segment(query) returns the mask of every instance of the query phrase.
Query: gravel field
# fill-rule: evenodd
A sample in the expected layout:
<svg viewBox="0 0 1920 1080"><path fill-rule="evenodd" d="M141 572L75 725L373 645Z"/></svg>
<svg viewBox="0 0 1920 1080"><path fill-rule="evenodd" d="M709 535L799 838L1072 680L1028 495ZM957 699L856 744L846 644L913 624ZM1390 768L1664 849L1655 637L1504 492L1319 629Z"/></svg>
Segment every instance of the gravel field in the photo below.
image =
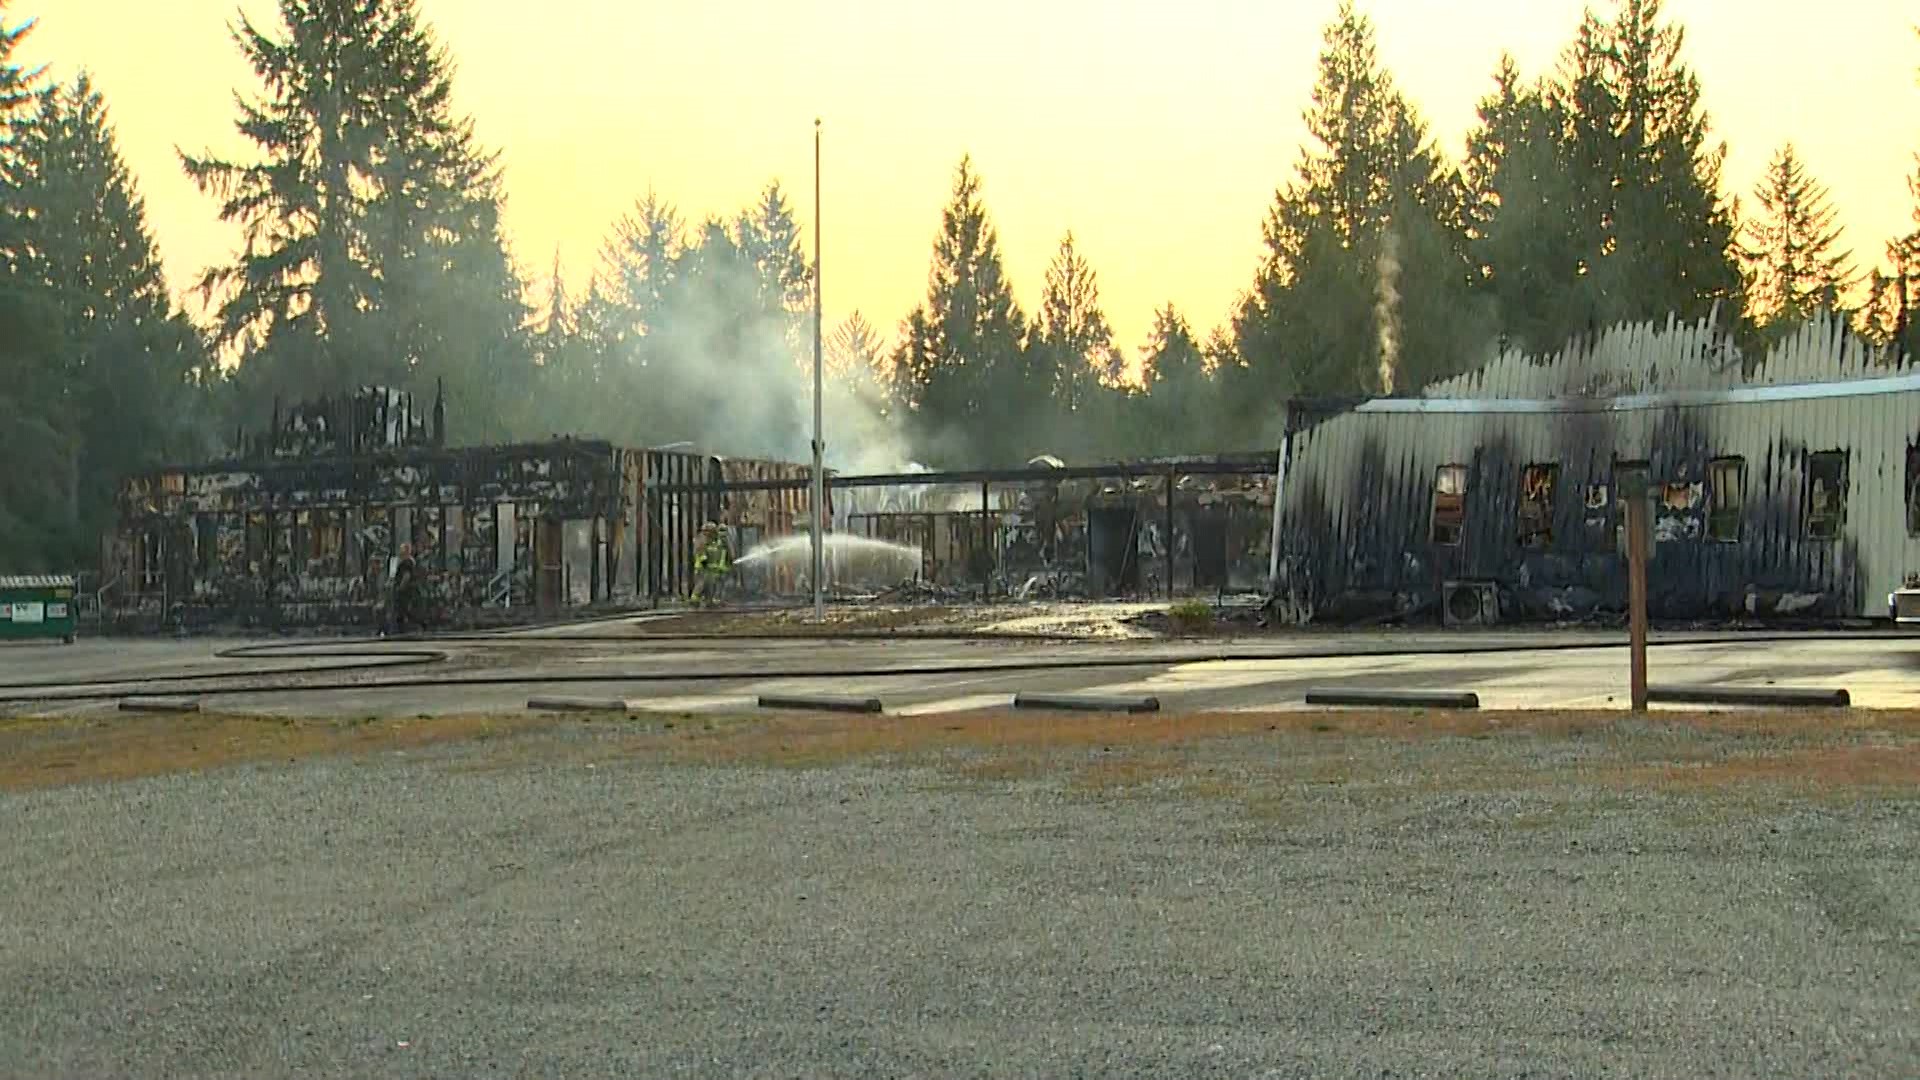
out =
<svg viewBox="0 0 1920 1080"><path fill-rule="evenodd" d="M0 818L8 824L0 892L0 1076L440 1076L1914 1077L1920 1068L1920 721L1857 715L1832 730L1722 719L1070 719L950 718L919 725L888 719L485 724L411 740L319 728L321 741L241 753L244 730L216 719L174 722L209 768L106 780L60 771L127 776L71 751L99 729L0 728Z"/></svg>

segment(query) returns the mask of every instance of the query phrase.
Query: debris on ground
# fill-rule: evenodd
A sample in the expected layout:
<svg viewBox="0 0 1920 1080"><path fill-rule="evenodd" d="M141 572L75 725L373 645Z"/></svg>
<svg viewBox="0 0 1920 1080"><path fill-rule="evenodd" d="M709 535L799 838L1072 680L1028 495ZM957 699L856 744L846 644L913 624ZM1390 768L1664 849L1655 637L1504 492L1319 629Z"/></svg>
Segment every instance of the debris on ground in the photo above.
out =
<svg viewBox="0 0 1920 1080"><path fill-rule="evenodd" d="M973 599L976 594L956 587L943 585L921 579L910 579L902 582L870 598L872 603L923 603L928 604L951 603L964 603Z"/></svg>

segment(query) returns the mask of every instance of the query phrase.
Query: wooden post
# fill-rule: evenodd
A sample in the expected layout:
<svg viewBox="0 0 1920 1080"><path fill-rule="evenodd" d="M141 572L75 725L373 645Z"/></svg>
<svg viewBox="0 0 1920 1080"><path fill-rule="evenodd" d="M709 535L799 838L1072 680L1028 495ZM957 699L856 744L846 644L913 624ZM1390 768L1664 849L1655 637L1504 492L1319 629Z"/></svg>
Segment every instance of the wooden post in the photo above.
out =
<svg viewBox="0 0 1920 1080"><path fill-rule="evenodd" d="M1631 708L1633 712L1646 712L1648 707L1646 647L1647 643L1647 524L1648 502L1643 489L1628 496L1626 519L1628 538L1630 661L1630 682Z"/></svg>

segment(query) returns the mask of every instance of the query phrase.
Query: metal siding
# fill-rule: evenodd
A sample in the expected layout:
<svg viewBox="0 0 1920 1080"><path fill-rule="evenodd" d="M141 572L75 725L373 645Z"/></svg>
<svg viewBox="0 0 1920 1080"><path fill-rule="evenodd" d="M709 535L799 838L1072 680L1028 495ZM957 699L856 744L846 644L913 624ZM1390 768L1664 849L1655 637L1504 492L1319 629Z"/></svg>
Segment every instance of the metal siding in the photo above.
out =
<svg viewBox="0 0 1920 1080"><path fill-rule="evenodd" d="M1603 607L1625 596L1613 527L1591 534L1584 524L1587 485L1608 485L1610 527L1619 495L1610 464L1615 456L1650 460L1656 481L1702 483L1701 536L1654 545L1655 591L1671 616L1728 613L1743 607L1750 589L1765 603L1783 593L1820 594L1825 615L1883 615L1884 595L1920 562L1920 539L1905 535L1904 451L1920 413L1920 389L1888 393L1882 380L1871 393L1744 395L1745 400L1599 413L1351 411L1296 433L1280 512L1282 564L1296 571L1287 584L1312 607L1348 591L1429 592L1445 576L1482 576L1514 589L1544 576L1556 587L1583 582L1603 593ZM1647 390L1708 389L1742 377L1738 363L1713 366L1701 358L1726 352L1706 328L1644 325L1605 335L1588 349L1563 352L1560 365L1502 362L1427 390L1427 397L1580 392L1581 385ZM1748 376L1756 386L1787 386L1843 377L1884 380L1888 374L1867 346L1832 327L1798 333ZM1828 542L1807 539L1804 526L1808 454L1830 448L1848 452L1847 522L1840 538ZM1552 545L1539 553L1520 549L1516 524L1520 470L1533 462L1558 462ZM1427 542L1435 467L1454 462L1469 464L1468 521L1457 553ZM1728 545L1707 539L1705 518L1713 496L1707 463L1724 455L1745 459L1740 540ZM1405 572L1414 559L1426 573Z"/></svg>

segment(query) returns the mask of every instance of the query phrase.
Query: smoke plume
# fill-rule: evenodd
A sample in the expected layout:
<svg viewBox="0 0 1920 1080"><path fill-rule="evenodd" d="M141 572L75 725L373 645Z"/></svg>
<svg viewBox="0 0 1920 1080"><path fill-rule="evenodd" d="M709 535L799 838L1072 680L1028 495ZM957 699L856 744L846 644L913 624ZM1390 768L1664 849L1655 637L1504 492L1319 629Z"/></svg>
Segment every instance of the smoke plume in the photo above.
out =
<svg viewBox="0 0 1920 1080"><path fill-rule="evenodd" d="M661 285L630 306L633 331L614 359L637 401L632 433L651 447L687 442L697 452L810 463L813 426L813 329L810 274L795 253L757 243L748 221L731 233L714 223L703 228L697 244L678 253ZM826 365L822 397L822 424L826 466L847 473L904 471L910 459L907 442L886 411L886 392L866 365Z"/></svg>
<svg viewBox="0 0 1920 1080"><path fill-rule="evenodd" d="M1396 233L1390 226L1383 234L1380 253L1376 261L1377 287L1375 314L1379 343L1379 368L1380 393L1389 395L1394 392L1401 340L1399 321L1399 278L1401 271Z"/></svg>

